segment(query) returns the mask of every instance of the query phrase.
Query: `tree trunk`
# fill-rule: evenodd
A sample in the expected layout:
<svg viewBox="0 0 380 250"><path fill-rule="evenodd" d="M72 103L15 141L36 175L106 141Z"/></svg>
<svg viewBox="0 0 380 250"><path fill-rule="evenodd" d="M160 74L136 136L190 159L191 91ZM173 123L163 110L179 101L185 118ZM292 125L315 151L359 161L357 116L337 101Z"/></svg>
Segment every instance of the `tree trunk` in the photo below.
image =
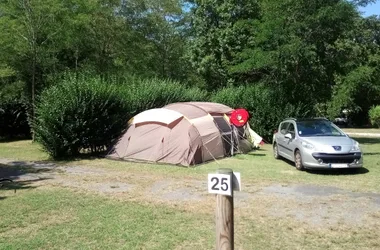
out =
<svg viewBox="0 0 380 250"><path fill-rule="evenodd" d="M35 134L33 128L34 121L35 117L35 89L36 71L36 59L37 55L35 48L34 49L32 63L32 76L31 93L32 103L31 120L32 130L31 128L32 139L33 143L35 140Z"/></svg>

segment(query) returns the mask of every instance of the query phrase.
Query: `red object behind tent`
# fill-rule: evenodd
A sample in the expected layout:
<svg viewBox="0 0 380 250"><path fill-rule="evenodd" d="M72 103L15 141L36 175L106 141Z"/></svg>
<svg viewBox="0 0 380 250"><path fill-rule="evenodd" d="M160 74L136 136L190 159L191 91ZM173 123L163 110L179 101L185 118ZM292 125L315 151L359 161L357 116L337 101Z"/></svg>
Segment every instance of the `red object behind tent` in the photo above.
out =
<svg viewBox="0 0 380 250"><path fill-rule="evenodd" d="M243 126L247 123L249 118L249 114L247 110L243 109L236 109L231 113L230 118L230 123L238 127L242 127Z"/></svg>

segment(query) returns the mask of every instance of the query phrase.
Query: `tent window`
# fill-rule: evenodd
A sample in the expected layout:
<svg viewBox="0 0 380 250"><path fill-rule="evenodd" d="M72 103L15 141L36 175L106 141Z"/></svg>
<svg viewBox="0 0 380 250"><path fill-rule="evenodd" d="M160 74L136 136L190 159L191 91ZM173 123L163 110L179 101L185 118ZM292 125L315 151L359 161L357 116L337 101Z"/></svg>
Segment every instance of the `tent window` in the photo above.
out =
<svg viewBox="0 0 380 250"><path fill-rule="evenodd" d="M230 126L222 116L213 116L214 120L221 134L224 150L225 155L230 155L231 147L231 128Z"/></svg>
<svg viewBox="0 0 380 250"><path fill-rule="evenodd" d="M230 126L222 116L215 116L214 119L216 123L218 128L222 133L231 132L231 130Z"/></svg>

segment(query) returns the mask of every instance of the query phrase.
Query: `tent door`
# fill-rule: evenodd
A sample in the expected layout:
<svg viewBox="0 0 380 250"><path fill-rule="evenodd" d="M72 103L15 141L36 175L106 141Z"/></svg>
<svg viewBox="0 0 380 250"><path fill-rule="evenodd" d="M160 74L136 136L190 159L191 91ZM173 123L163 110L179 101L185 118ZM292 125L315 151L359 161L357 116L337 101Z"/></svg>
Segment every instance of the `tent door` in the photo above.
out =
<svg viewBox="0 0 380 250"><path fill-rule="evenodd" d="M191 163L193 165L199 164L203 162L202 156L202 152L201 147L197 147L197 149L194 155L193 159Z"/></svg>
<svg viewBox="0 0 380 250"><path fill-rule="evenodd" d="M231 132L223 132L225 133L221 133L223 145L225 155L227 156L231 156Z"/></svg>

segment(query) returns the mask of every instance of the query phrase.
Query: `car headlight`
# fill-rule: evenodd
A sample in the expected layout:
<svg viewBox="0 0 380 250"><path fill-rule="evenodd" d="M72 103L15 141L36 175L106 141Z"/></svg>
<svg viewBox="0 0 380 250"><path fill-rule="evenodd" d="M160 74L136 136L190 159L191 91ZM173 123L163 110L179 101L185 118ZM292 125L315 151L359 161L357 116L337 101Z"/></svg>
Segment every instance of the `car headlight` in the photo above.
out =
<svg viewBox="0 0 380 250"><path fill-rule="evenodd" d="M359 143L355 141L354 140L354 145L352 146L351 151L360 151Z"/></svg>
<svg viewBox="0 0 380 250"><path fill-rule="evenodd" d="M311 144L307 142L303 141L302 144L303 147L311 150L314 149L314 145Z"/></svg>

